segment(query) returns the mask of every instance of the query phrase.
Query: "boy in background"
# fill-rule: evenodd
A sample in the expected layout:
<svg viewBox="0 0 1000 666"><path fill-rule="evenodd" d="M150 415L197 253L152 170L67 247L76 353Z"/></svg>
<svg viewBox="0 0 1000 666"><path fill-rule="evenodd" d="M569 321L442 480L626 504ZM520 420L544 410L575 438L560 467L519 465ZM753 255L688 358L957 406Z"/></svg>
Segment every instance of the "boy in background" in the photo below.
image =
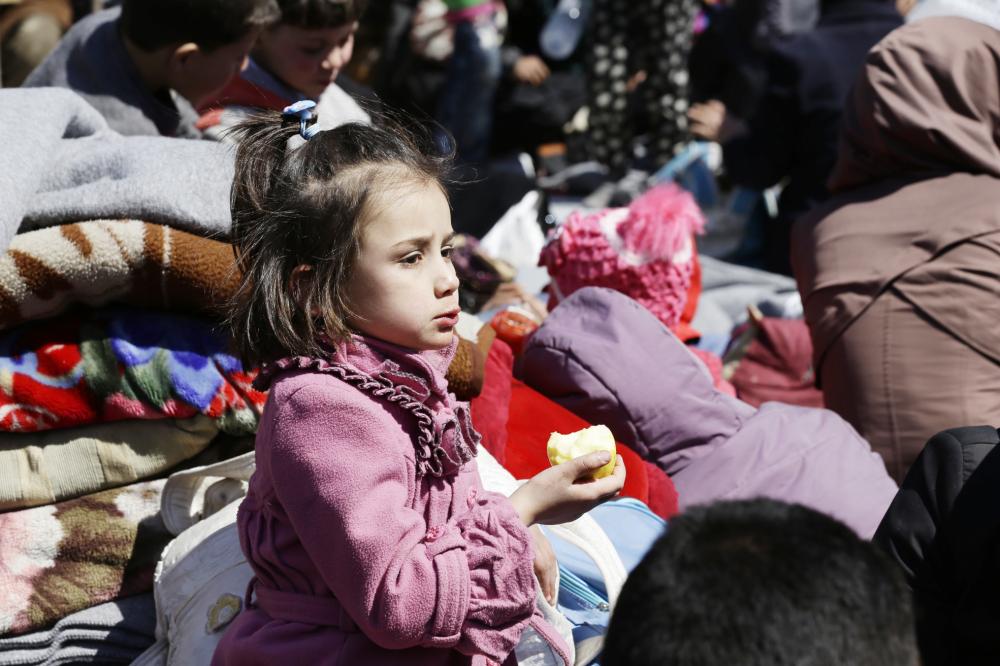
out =
<svg viewBox="0 0 1000 666"><path fill-rule="evenodd" d="M197 118L193 108L219 92L245 65L248 53L261 30L279 17L275 0L124 0L122 6L93 14L74 25L57 47L26 80L24 86L52 86L70 88L82 96L106 118L111 128L124 135L157 135L192 138L200 136L194 125Z"/></svg>
<svg viewBox="0 0 1000 666"><path fill-rule="evenodd" d="M369 122L369 116L335 81L352 57L355 35L367 0L276 0L280 10L280 20L262 32L253 48L247 67L213 98L200 105L201 116L197 125L209 138L224 139L226 129L233 126L254 109L261 108L279 110L292 103L308 99L318 102L317 116L325 129L347 122Z"/></svg>

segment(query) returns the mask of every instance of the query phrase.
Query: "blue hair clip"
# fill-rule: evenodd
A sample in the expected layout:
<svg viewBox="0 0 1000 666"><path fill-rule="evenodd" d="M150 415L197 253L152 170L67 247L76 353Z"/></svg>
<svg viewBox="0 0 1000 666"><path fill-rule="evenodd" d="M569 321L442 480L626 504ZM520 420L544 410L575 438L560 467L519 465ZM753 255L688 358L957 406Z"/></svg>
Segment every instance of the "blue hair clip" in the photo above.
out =
<svg viewBox="0 0 1000 666"><path fill-rule="evenodd" d="M299 132L302 137L307 140L315 136L321 130L316 124L309 125L309 121L314 119L314 115L312 111L316 106L315 102L311 100L301 100L285 107L282 111L282 119L286 121L293 121L298 120L300 129Z"/></svg>

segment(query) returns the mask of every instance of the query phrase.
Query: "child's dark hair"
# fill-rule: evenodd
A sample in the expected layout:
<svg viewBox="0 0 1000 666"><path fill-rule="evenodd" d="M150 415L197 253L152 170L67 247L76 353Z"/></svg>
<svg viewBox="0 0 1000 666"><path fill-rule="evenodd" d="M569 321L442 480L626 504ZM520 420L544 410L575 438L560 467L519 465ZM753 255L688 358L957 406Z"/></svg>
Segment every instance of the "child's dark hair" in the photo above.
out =
<svg viewBox="0 0 1000 666"><path fill-rule="evenodd" d="M192 42L207 51L238 42L250 33L253 29L270 25L279 19L281 15L275 0L123 0L120 20L120 24L123 35L144 51L153 51L169 45Z"/></svg>
<svg viewBox="0 0 1000 666"><path fill-rule="evenodd" d="M345 293L359 249L361 227L375 193L429 182L443 188L452 157L441 152L430 131L388 110L380 112L372 125L352 123L321 132L302 143L297 122L284 121L278 112L263 112L237 125L232 132L238 143L231 201L234 252L242 280L230 306L228 319L237 351L247 363L255 364L290 355L322 355L324 338L336 343L350 335L347 320L350 314ZM302 264L312 267L308 275L293 284L293 271Z"/></svg>
<svg viewBox="0 0 1000 666"><path fill-rule="evenodd" d="M367 0L277 0L281 11L280 23L303 28L336 28L359 21L367 5Z"/></svg>
<svg viewBox="0 0 1000 666"><path fill-rule="evenodd" d="M665 535L658 540L630 575L620 595L606 637L601 663L610 666L626 666L738 664L745 666L808 664L815 666L916 666L918 662L911 597L898 570L876 547L833 518L806 507L761 499L723 502L691 509L672 520Z"/></svg>

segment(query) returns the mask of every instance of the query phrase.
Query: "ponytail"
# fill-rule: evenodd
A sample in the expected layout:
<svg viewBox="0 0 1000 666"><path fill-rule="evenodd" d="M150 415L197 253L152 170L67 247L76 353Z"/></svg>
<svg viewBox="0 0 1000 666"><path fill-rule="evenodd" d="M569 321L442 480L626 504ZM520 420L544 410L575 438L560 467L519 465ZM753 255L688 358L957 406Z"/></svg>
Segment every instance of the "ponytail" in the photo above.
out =
<svg viewBox="0 0 1000 666"><path fill-rule="evenodd" d="M283 284L287 290L291 274L282 264L280 254L266 250L275 243L275 229L271 224L282 214L276 203L283 168L287 158L289 140L298 133L298 128L283 121L278 112L261 112L242 122L233 129L232 134L237 142L234 179L231 191L232 238L236 267L243 277L230 305L228 322L234 334L234 343L244 360L252 364L265 360L256 353L259 342L270 337L286 341L293 337L294 321L301 316L295 302L274 292Z"/></svg>
<svg viewBox="0 0 1000 666"><path fill-rule="evenodd" d="M240 247L239 239L265 213L273 189L274 179L284 161L289 139L297 133L296 128L282 121L281 115L276 112L261 112L242 122L233 129L231 135L237 142L234 179L230 199L232 218L232 231L235 247Z"/></svg>

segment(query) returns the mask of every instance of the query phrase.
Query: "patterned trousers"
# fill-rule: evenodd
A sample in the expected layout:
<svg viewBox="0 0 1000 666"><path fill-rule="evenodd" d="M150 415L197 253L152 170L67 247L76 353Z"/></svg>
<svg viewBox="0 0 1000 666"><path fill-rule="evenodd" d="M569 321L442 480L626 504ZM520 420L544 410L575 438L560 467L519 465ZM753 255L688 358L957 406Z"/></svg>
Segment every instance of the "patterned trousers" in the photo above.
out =
<svg viewBox="0 0 1000 666"><path fill-rule="evenodd" d="M692 44L694 19L699 7L698 0L593 0L588 53L589 133L590 143L594 158L608 166L614 175L624 175L631 154L632 128L628 113L626 85L629 75L641 68L648 77L641 85L641 111L647 120L651 131L650 151L655 168L664 165L689 138L687 128L688 92L688 58Z"/></svg>

